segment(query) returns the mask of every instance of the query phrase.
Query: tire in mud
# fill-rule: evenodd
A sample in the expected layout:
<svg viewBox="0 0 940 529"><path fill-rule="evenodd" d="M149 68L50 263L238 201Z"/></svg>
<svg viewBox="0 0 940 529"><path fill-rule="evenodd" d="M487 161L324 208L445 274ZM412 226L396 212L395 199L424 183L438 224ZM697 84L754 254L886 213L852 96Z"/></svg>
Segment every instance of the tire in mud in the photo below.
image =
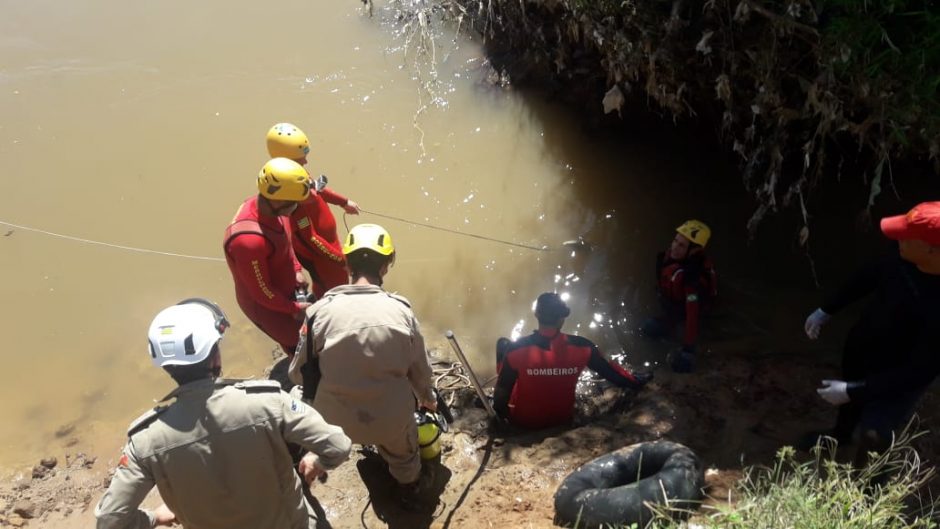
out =
<svg viewBox="0 0 940 529"><path fill-rule="evenodd" d="M578 523L578 527L585 528L629 525L635 522L641 529L654 516L646 504L667 505L670 509L695 510L703 497L704 473L699 457L690 449L680 444L666 441L637 443L606 454L584 464L566 477L555 494L555 522L564 526ZM671 510L672 515L681 516L681 512Z"/></svg>

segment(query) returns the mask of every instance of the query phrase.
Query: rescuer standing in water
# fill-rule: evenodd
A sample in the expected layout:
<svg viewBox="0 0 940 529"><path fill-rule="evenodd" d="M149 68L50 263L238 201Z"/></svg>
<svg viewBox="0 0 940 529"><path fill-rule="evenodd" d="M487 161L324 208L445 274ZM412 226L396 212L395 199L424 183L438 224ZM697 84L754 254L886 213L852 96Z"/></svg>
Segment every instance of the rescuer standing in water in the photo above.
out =
<svg viewBox="0 0 940 529"><path fill-rule="evenodd" d="M658 254L656 264L657 292L663 311L661 315L648 319L643 325L641 332L648 337L664 337L671 334L677 323L685 321L681 348L671 357L671 368L678 373L688 373L694 370L696 354L696 345L702 313L713 304L717 296L717 276L713 264L703 251L711 236L711 231L707 225L697 220L689 220L678 227L667 251Z"/></svg>
<svg viewBox="0 0 940 529"><path fill-rule="evenodd" d="M243 312L257 327L278 343L288 357L292 357L296 347L304 310L310 303L295 300L295 289L306 290L307 281L292 248L288 218L300 202L309 197L310 183L308 174L298 163L285 158L275 158L265 164L257 178L258 194L247 199L239 208L224 234L223 247L226 259L234 281L236 299Z"/></svg>
<svg viewBox="0 0 940 529"><path fill-rule="evenodd" d="M328 204L338 205L348 214L357 215L360 211L357 203L326 187L325 176L312 185L308 197L298 203L296 210L290 216L293 248L298 260L311 277L313 294L318 300L329 289L347 283L348 277L341 242L338 235L336 221ZM279 157L289 158L302 166L306 165L310 148L307 136L297 127L288 123L278 123L268 131L266 141L268 153L272 158Z"/></svg>

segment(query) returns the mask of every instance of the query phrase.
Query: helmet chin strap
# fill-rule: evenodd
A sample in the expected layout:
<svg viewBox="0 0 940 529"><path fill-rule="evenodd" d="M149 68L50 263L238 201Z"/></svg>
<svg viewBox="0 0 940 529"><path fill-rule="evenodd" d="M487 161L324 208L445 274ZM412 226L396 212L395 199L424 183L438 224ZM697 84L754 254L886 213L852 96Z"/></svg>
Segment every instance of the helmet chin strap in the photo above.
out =
<svg viewBox="0 0 940 529"><path fill-rule="evenodd" d="M259 194L259 198L264 201L264 202L273 215L278 216L287 208L293 207L296 203L291 202L284 206L276 207L272 204L271 199Z"/></svg>
<svg viewBox="0 0 940 529"><path fill-rule="evenodd" d="M296 203L289 203L289 204L277 208L273 208L275 213L279 215L284 211L296 207Z"/></svg>

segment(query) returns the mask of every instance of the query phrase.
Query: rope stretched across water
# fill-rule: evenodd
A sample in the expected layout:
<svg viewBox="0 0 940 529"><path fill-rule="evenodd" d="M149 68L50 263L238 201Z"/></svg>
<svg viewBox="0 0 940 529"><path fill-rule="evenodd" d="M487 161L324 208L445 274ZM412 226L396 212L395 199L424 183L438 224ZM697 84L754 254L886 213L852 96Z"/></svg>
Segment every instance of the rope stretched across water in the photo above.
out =
<svg viewBox="0 0 940 529"><path fill-rule="evenodd" d="M54 237L87 244L98 245L118 249L141 253L152 254L196 260L224 262L225 259L218 257L201 256L161 251L115 244L72 236L16 224L0 220L0 224L21 230L38 233Z"/></svg>
<svg viewBox="0 0 940 529"><path fill-rule="evenodd" d="M140 253L150 254L204 261L225 262L225 258L206 256L192 255L116 244L68 235L17 224L0 220L1 225L25 231L32 232L76 242L101 246ZM468 237L536 251L549 251L552 249L545 246L538 247L455 230L385 214L359 208L361 212L388 219ZM346 222L346 216L344 212L344 224L348 232L349 228Z"/></svg>
<svg viewBox="0 0 940 529"><path fill-rule="evenodd" d="M367 210L360 208L361 212L376 216L409 224L437 230L459 235L488 241L521 248L537 251L550 251L551 249L545 246L539 247L524 244L466 232L411 220L403 218L385 214ZM348 232L349 228L346 222L346 216L344 213L344 223Z"/></svg>

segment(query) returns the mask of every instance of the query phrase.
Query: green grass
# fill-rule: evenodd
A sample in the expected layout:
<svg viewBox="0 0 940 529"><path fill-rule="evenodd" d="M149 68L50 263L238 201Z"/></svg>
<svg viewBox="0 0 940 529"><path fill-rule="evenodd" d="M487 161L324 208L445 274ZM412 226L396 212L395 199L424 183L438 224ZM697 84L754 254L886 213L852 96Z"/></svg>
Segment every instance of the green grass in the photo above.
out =
<svg viewBox="0 0 940 529"><path fill-rule="evenodd" d="M860 471L823 455L827 450L817 451L815 459L808 462L797 462L793 448L785 447L779 451L773 468L752 469L739 484L740 501L709 516L704 526L730 529L792 527L807 529L911 529L936 527L929 517L936 506L930 502L922 503L918 494L933 471L925 468L916 453L905 440ZM872 479L885 474L890 476L883 485L871 485Z"/></svg>
<svg viewBox="0 0 940 529"><path fill-rule="evenodd" d="M814 451L814 457L807 461L798 461L794 448L786 447L780 448L772 467L749 467L733 492L734 503L703 507L689 522L674 521L668 508L658 509L658 517L645 529L677 529L684 528L725 529L927 529L938 527L933 520L937 511L937 501L925 496L925 485L933 475L933 468L925 464L911 445L912 436L904 433L888 451L870 461L864 469L856 470L849 464L837 462L832 449L824 447Z"/></svg>

